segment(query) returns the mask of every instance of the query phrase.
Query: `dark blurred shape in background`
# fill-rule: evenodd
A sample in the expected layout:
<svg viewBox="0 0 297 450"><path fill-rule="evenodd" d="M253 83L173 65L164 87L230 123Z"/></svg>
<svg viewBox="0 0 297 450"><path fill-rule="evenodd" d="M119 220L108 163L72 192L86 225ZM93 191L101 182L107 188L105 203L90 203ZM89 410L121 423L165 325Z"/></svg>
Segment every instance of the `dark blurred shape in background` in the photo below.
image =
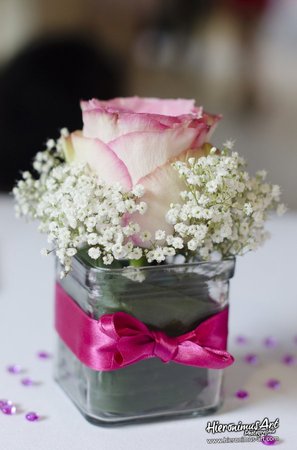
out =
<svg viewBox="0 0 297 450"><path fill-rule="evenodd" d="M60 128L66 127L72 130L81 128L82 123L79 105L79 100L94 97L105 99L122 94L122 87L123 79L118 76L120 72L119 64L112 63L110 56L87 42L75 37L64 37L45 38L26 47L10 61L0 74L0 131L1 153L4 157L1 162L0 189L11 190L14 182L19 175L20 170L28 169L30 161L36 152L42 149L47 138L58 137Z"/></svg>
<svg viewBox="0 0 297 450"><path fill-rule="evenodd" d="M257 85L257 70L252 69L256 67L257 61L257 35L262 22L271 4L271 0L221 0L229 13L233 18L237 26L238 40L243 65L241 72L241 103L240 107L247 112L252 111L261 106L258 102L260 101Z"/></svg>
<svg viewBox="0 0 297 450"><path fill-rule="evenodd" d="M0 166L0 189L10 190L20 170L28 170L33 155L41 148L47 139L58 136L59 128L66 126L71 130L82 127L79 99L97 97L104 99L120 95L194 98L208 110L222 113L224 117L213 138L213 144L220 146L227 138L236 139L236 148L246 159L252 173L259 169L267 168L270 181L282 185L284 201L292 208L297 208L297 151L296 146L297 82L297 0L178 0L13 0L0 0L0 145L2 158Z"/></svg>

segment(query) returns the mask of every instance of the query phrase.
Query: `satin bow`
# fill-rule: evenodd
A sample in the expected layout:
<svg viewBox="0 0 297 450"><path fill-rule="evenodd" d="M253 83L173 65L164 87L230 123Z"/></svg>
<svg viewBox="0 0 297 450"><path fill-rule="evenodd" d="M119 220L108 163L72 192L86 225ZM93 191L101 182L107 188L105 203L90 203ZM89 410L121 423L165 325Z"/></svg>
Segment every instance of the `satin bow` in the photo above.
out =
<svg viewBox="0 0 297 450"><path fill-rule="evenodd" d="M151 330L143 323L134 317L124 312L118 312L111 314L104 314L97 320L90 318L57 283L56 294L56 328L62 340L78 358L82 362L94 370L107 371L118 369L148 358L157 357L166 363L170 361L187 365L215 369L222 369L232 364L234 359L226 350L226 345L228 329L228 312L227 308L205 320L191 331L176 337L170 337L163 332Z"/></svg>

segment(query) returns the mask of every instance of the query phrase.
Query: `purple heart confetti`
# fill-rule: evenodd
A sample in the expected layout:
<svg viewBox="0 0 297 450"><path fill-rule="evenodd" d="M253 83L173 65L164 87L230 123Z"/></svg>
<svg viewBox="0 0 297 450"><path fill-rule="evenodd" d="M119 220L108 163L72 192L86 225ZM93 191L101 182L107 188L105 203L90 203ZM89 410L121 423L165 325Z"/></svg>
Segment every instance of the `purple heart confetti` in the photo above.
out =
<svg viewBox="0 0 297 450"><path fill-rule="evenodd" d="M11 374L19 374L23 371L22 370L21 366L17 364L15 364L7 366L7 371Z"/></svg>
<svg viewBox="0 0 297 450"><path fill-rule="evenodd" d="M39 415L35 412L28 412L25 416L26 420L27 420L31 422L35 422L39 420Z"/></svg>
<svg viewBox="0 0 297 450"><path fill-rule="evenodd" d="M1 407L1 410L3 414L10 415L14 415L16 412L16 406L12 404L8 403L7 403Z"/></svg>
<svg viewBox="0 0 297 450"><path fill-rule="evenodd" d="M257 355L255 354L248 354L244 357L244 361L248 364L253 365L258 365L259 363L259 359Z"/></svg>
<svg viewBox="0 0 297 450"><path fill-rule="evenodd" d="M39 383L37 382L28 377L21 379L21 383L22 385L27 387L36 386L41 383Z"/></svg>
<svg viewBox="0 0 297 450"><path fill-rule="evenodd" d="M37 353L37 357L42 360L50 359L52 356L49 352L45 351L40 351Z"/></svg>
<svg viewBox="0 0 297 450"><path fill-rule="evenodd" d="M236 397L240 399L245 399L249 397L249 393L245 390L238 390L235 394Z"/></svg>
<svg viewBox="0 0 297 450"><path fill-rule="evenodd" d="M245 336L241 335L239 335L235 338L235 342L238 344L243 345L247 343L248 341L248 340Z"/></svg>
<svg viewBox="0 0 297 450"><path fill-rule="evenodd" d="M292 366L296 364L296 357L294 355L289 354L285 355L282 359L282 363L289 366Z"/></svg>
<svg viewBox="0 0 297 450"><path fill-rule="evenodd" d="M277 339L275 337L271 336L264 339L264 346L268 348L275 348L278 344Z"/></svg>
<svg viewBox="0 0 297 450"><path fill-rule="evenodd" d="M270 389L276 390L280 388L280 384L281 384L279 380L275 379L272 378L272 379L267 380L266 384L266 388L267 387Z"/></svg>

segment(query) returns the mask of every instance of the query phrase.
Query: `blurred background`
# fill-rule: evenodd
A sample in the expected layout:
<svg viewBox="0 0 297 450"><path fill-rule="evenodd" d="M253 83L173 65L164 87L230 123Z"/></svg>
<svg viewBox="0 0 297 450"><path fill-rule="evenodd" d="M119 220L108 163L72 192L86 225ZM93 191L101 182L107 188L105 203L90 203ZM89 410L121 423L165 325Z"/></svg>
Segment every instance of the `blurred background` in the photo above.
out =
<svg viewBox="0 0 297 450"><path fill-rule="evenodd" d="M103 99L131 95L165 97L193 97L209 111L223 113L224 119L216 130L213 142L219 146L228 138L236 140L235 148L247 159L250 171L267 168L270 181L281 185L284 200L291 209L297 209L297 56L297 0L43 0L0 0L0 145L2 157L0 167L0 191L10 191L21 170L28 169L35 153L42 148L47 139L58 137L60 128L66 126L71 130L81 128L80 100L95 97Z"/></svg>

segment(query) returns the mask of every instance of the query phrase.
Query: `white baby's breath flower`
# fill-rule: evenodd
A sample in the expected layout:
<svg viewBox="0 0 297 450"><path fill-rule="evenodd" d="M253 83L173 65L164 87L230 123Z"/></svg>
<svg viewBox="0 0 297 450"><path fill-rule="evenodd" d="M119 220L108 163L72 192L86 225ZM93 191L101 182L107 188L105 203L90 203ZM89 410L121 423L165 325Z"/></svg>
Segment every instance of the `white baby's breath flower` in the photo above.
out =
<svg viewBox="0 0 297 450"><path fill-rule="evenodd" d="M175 249L179 249L183 248L184 244L183 243L183 239L179 237L174 237L172 241L172 245Z"/></svg>
<svg viewBox="0 0 297 450"><path fill-rule="evenodd" d="M166 240L166 241L168 245L172 245L174 237L172 236L174 235L167 235Z"/></svg>
<svg viewBox="0 0 297 450"><path fill-rule="evenodd" d="M176 224L178 216L178 211L175 209L171 209L167 212L166 216L166 220L169 224L173 225Z"/></svg>
<svg viewBox="0 0 297 450"><path fill-rule="evenodd" d="M109 265L112 264L114 257L113 259L112 255L108 254L104 256L103 257L103 262L105 265Z"/></svg>
<svg viewBox="0 0 297 450"><path fill-rule="evenodd" d="M97 233L90 233L89 235L88 233L87 239L87 243L90 245L96 245L98 242L98 237Z"/></svg>
<svg viewBox="0 0 297 450"><path fill-rule="evenodd" d="M47 149L51 150L52 149L54 148L56 144L54 140L53 139L49 139L48 141L47 139L46 145Z"/></svg>
<svg viewBox="0 0 297 450"><path fill-rule="evenodd" d="M126 243L125 246L124 246L127 253L131 252L133 248L133 243L130 241Z"/></svg>
<svg viewBox="0 0 297 450"><path fill-rule="evenodd" d="M179 233L179 234L183 236L187 234L189 231L189 227L184 223L181 222L174 225L174 230Z"/></svg>
<svg viewBox="0 0 297 450"><path fill-rule="evenodd" d="M135 185L132 190L132 193L137 197L142 197L144 194L144 188L143 186L139 184L140 185Z"/></svg>
<svg viewBox="0 0 297 450"><path fill-rule="evenodd" d="M166 235L164 230L157 230L155 233L155 240L160 241L160 240L164 240Z"/></svg>
<svg viewBox="0 0 297 450"><path fill-rule="evenodd" d="M159 263L165 260L166 257L165 256L164 251L162 247L158 246L153 252L153 259L157 261Z"/></svg>
<svg viewBox="0 0 297 450"><path fill-rule="evenodd" d="M206 225L204 224L199 224L201 225L197 225L194 234L195 239L199 242L201 242L205 237L208 231L208 229Z"/></svg>
<svg viewBox="0 0 297 450"><path fill-rule="evenodd" d="M278 201L280 197L281 193L281 190L279 185L273 185L272 187L271 194L274 199Z"/></svg>
<svg viewBox="0 0 297 450"><path fill-rule="evenodd" d="M101 253L99 248L97 247L92 247L88 250L88 254L92 259L96 260L100 257Z"/></svg>
<svg viewBox="0 0 297 450"><path fill-rule="evenodd" d="M139 232L140 231L140 227L138 223L136 223L130 222L128 226L131 232L131 234L135 234Z"/></svg>
<svg viewBox="0 0 297 450"><path fill-rule="evenodd" d="M253 208L250 202L246 202L248 203L245 203L243 208L245 213L246 213L246 215L250 216L253 212Z"/></svg>
<svg viewBox="0 0 297 450"><path fill-rule="evenodd" d="M265 180L267 176L267 171L265 170L259 170L261 171L257 171L256 175L262 179L263 180Z"/></svg>
<svg viewBox="0 0 297 450"><path fill-rule="evenodd" d="M199 186L201 183L201 177L199 175L191 174L191 175L187 177L187 183L191 185L195 185Z"/></svg>
<svg viewBox="0 0 297 450"><path fill-rule="evenodd" d="M33 168L38 172L40 172L42 167L42 163L38 161L34 161L33 164Z"/></svg>
<svg viewBox="0 0 297 450"><path fill-rule="evenodd" d="M122 244L118 243L117 243L113 245L111 249L113 255L115 259L121 259L125 257L126 256L126 252L124 246Z"/></svg>
<svg viewBox="0 0 297 450"><path fill-rule="evenodd" d="M61 129L60 128L60 132L61 136L66 137L70 136L69 135L69 132L67 128L65 127Z"/></svg>
<svg viewBox="0 0 297 450"><path fill-rule="evenodd" d="M233 150L235 144L235 140L229 139L227 139L223 145L223 147L224 147L229 150Z"/></svg>
<svg viewBox="0 0 297 450"><path fill-rule="evenodd" d="M141 215L145 214L145 213L147 210L147 204L145 202L141 202L137 205L137 209Z"/></svg>
<svg viewBox="0 0 297 450"><path fill-rule="evenodd" d="M191 239L187 244L187 246L189 250L194 251L197 249L198 245L198 241L195 239Z"/></svg>
<svg viewBox="0 0 297 450"><path fill-rule="evenodd" d="M148 231L144 231L140 233L140 239L144 242L149 241L151 238L151 233Z"/></svg>
<svg viewBox="0 0 297 450"><path fill-rule="evenodd" d="M176 250L174 248L170 247L163 247L163 251L165 256L172 256L176 255Z"/></svg>
<svg viewBox="0 0 297 450"><path fill-rule="evenodd" d="M218 184L217 180L212 180L210 181L206 184L206 188L209 193L213 193L217 191L218 185Z"/></svg>
<svg viewBox="0 0 297 450"><path fill-rule="evenodd" d="M277 211L276 209L277 215L281 216L281 215L285 214L286 210L287 212L287 207L283 204L279 204L277 207Z"/></svg>
<svg viewBox="0 0 297 450"><path fill-rule="evenodd" d="M142 251L142 249L138 247L134 247L132 251L130 252L128 256L129 256L129 259L133 259L137 260L141 258L143 254Z"/></svg>
<svg viewBox="0 0 297 450"><path fill-rule="evenodd" d="M232 234L232 229L228 224L224 223L222 227L220 228L219 232L220 234L223 239L225 238L229 238Z"/></svg>
<svg viewBox="0 0 297 450"><path fill-rule="evenodd" d="M200 205L205 206L210 202L210 200L209 196L205 195L206 194L201 194L199 197L198 202Z"/></svg>
<svg viewBox="0 0 297 450"><path fill-rule="evenodd" d="M126 200L125 203L126 211L132 214L134 211L135 213L136 208L136 204L134 200L130 199Z"/></svg>

